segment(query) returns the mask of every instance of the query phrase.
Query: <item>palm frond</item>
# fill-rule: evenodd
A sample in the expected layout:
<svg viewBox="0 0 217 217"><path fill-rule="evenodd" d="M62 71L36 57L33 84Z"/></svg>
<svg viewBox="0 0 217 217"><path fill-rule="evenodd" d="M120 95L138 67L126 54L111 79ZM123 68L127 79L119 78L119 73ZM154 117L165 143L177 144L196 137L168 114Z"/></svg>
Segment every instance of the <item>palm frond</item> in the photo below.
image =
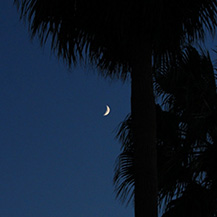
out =
<svg viewBox="0 0 217 217"><path fill-rule="evenodd" d="M116 137L120 142L122 145L122 152L118 157L115 163L115 172L113 180L114 182L115 188L116 198L119 198L122 202L122 203L126 202L127 206L130 202L130 201L134 199L134 185L135 177L134 170L135 172L134 163L134 147L132 137L132 119L131 115L127 115L125 119L119 126Z"/></svg>
<svg viewBox="0 0 217 217"><path fill-rule="evenodd" d="M214 32L216 26L217 0L204 0L192 1L184 0L176 2L170 0L153 2L154 1L141 1L135 2L128 0L115 1L85 0L49 0L45 1L41 0L14 0L21 14L21 19L29 21L29 29L32 37L38 36L42 45L47 42L51 43L51 49L57 53L59 57L63 57L69 65L75 64L86 57L87 62L94 64L101 70L103 76L119 77L123 80L127 78L132 69L133 60L138 54L137 48L141 47L145 40L149 40L152 45L154 59L163 62L167 61L179 52L180 48L187 42L204 38L204 25L210 32Z"/></svg>
<svg viewBox="0 0 217 217"><path fill-rule="evenodd" d="M214 71L208 52L203 52L199 53L192 47L187 47L178 61L176 66L167 64L167 68L162 68L155 74L156 82L161 93L170 95L164 103L169 104L168 109L162 109L160 105L156 105L157 119L157 145L158 157L159 205L164 206L168 216L173 207L178 207L176 201L182 201L188 191L189 186L192 182L203 188L209 189L209 196L211 191L216 192L217 185L214 185L216 178L216 167L211 166L216 164L214 156L217 152L212 148L217 140L217 111L216 88ZM117 137L122 145L122 152L119 156L116 162L115 180L117 196L126 201L129 191L133 199L133 183L134 177L133 164L134 150L131 129L131 117L129 114L119 127ZM196 106L192 104L192 100L196 100ZM214 201L216 196L212 196L210 200ZM214 204L211 209L215 210ZM170 74L173 69L173 74ZM180 89L184 91L179 92Z"/></svg>

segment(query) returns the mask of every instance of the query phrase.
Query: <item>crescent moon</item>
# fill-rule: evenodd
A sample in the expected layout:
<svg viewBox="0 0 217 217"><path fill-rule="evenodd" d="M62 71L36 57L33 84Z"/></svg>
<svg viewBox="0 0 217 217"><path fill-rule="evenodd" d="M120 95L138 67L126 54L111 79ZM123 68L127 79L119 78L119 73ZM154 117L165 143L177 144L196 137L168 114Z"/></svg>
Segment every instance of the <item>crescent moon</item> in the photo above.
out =
<svg viewBox="0 0 217 217"><path fill-rule="evenodd" d="M110 112L110 108L107 104L106 107L106 111L103 116L107 116Z"/></svg>

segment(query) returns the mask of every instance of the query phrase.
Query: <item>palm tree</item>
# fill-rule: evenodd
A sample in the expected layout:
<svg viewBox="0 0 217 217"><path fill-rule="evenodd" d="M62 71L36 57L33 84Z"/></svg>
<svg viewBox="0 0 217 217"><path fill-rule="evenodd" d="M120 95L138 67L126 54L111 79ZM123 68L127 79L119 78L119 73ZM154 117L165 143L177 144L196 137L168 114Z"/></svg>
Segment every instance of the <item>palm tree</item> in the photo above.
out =
<svg viewBox="0 0 217 217"><path fill-rule="evenodd" d="M175 54L186 40L202 39L204 35L204 26L210 31L214 31L216 24L217 0L202 0L192 1L182 0L177 3L171 0L165 1L160 0L156 1L108 0L103 1L97 0L45 0L14 0L21 10L21 18L28 19L32 36L38 36L42 44L45 44L48 38L51 37L51 48L66 60L69 65L74 64L80 59L84 59L84 53L87 58L89 63L96 64L104 76L119 77L124 79L130 75L132 91L131 106L133 133L134 140L136 144L135 149L135 168L136 172L135 183L135 217L153 216L157 216L157 177L156 128L155 108L153 91L152 68L152 56L156 62L162 59L162 55L168 59L168 57Z"/></svg>
<svg viewBox="0 0 217 217"><path fill-rule="evenodd" d="M156 91L160 96L164 98L165 111L160 106L156 104L157 118L157 142L158 158L159 202L164 201L166 208L163 217L178 216L182 217L190 215L192 217L204 216L209 217L217 215L217 207L216 203L217 197L217 172L216 167L217 163L216 158L217 151L216 147L217 123L217 98L214 69L208 53L199 54L193 47L189 46L176 62L167 65L167 67L156 70L155 77L155 82ZM117 159L114 179L116 194L124 201L130 192L129 200L134 197L135 171L134 146L132 134L132 119L129 115L124 122L120 125L117 137L122 143L122 152Z"/></svg>
<svg viewBox="0 0 217 217"><path fill-rule="evenodd" d="M217 125L217 104L216 83L214 69L208 53L201 52L201 56L193 47L188 47L183 56L178 59L175 63L176 67L171 65L159 73L156 73L156 81L160 81L161 87L167 94L166 100L169 107L169 112L175 113L179 118L179 128L181 141L176 143L175 153L171 155L169 160L165 161L165 158L159 165L159 170L168 174L161 174L162 180L161 179L162 186L159 192L161 196L167 195L168 202L167 211L164 216L174 216L174 211L179 216L187 216L191 210L190 216L194 217L199 216L213 216L217 214L217 208L215 204L217 197L217 192L214 186L216 174L215 164L212 166L211 162L215 163L215 157L209 154L212 149L212 154L217 153L215 150L215 141ZM174 190L168 194L170 186ZM173 174L172 178L169 177L169 174ZM190 204L187 207L186 203ZM210 169L212 175L210 176Z"/></svg>

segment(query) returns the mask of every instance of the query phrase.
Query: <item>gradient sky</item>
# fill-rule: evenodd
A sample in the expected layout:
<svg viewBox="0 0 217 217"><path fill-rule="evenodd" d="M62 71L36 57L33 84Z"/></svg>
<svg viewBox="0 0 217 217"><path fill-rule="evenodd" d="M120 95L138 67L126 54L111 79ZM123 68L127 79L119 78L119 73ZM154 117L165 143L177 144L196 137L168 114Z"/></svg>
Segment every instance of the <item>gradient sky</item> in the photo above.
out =
<svg viewBox="0 0 217 217"><path fill-rule="evenodd" d="M0 217L109 217L128 217L133 216L133 209L132 205L127 208L115 199L114 189L112 184L114 164L116 158L120 152L120 144L114 139L115 135L114 130L130 111L130 82L124 84L119 81L112 82L99 77L93 69L77 67L69 70L62 61L58 61L48 48L41 48L37 40L31 41L26 27L20 20L16 9L13 5L12 1L2 0L0 10L0 122ZM107 104L112 108L109 116L103 117Z"/></svg>

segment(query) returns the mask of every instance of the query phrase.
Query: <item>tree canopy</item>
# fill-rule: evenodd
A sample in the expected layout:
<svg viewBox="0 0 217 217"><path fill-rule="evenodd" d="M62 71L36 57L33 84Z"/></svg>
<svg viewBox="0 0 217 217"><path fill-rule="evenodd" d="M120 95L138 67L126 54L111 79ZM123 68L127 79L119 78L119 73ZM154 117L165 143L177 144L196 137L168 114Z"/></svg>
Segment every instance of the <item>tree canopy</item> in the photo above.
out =
<svg viewBox="0 0 217 217"><path fill-rule="evenodd" d="M79 61L85 58L92 64L96 65L103 76L108 76L121 78L124 80L129 74L131 77L131 107L133 139L135 151L134 155L135 165L135 217L141 217L148 216L157 217L157 176L156 125L156 111L154 102L153 81L153 73L157 72L155 68L164 67L182 60L180 60L180 54L185 45L197 39L204 39L205 29L213 33L216 27L217 4L217 0L182 0L178 1L170 0L149 0L145 1L119 0L45 0L13 0L17 5L21 15L21 19L27 19L29 24L29 29L32 37L37 36L43 46L51 37L51 49L66 61L68 65L75 64Z"/></svg>
<svg viewBox="0 0 217 217"><path fill-rule="evenodd" d="M167 53L174 52L188 41L192 41L196 39L201 39L204 37L205 27L213 33L216 25L217 1L209 0L194 0L190 1L186 0L175 1L171 0L146 1L114 0L107 0L103 1L97 0L45 0L14 0L20 11L21 19L27 19L29 23L29 27L32 37L38 36L42 45L46 43L48 38L51 37L51 48L57 52L59 56L63 57L69 64L76 63L79 59L83 59L85 53L89 58L90 62L95 63L103 71L112 76L116 75L125 78L127 73L131 70L133 60L138 54L137 50L146 40L150 40L155 57Z"/></svg>
<svg viewBox="0 0 217 217"><path fill-rule="evenodd" d="M201 216L214 217L217 213L217 207L216 203L217 197L217 181L216 158L217 150L216 146L217 124L217 100L215 70L208 52L201 51L200 54L193 46L188 46L176 62L168 64L167 67L158 69L155 74L155 89L158 96L162 97L163 101L161 106L156 104L157 118L157 140L158 162L158 187L159 207L164 206L165 213L162 217L178 216L183 217L189 215L192 217ZM134 145L132 133L132 120L131 116L127 116L120 126L117 135L122 145L122 152L117 159L116 163L114 179L115 188L117 196L123 201L129 203L134 196L135 162L134 157Z"/></svg>

